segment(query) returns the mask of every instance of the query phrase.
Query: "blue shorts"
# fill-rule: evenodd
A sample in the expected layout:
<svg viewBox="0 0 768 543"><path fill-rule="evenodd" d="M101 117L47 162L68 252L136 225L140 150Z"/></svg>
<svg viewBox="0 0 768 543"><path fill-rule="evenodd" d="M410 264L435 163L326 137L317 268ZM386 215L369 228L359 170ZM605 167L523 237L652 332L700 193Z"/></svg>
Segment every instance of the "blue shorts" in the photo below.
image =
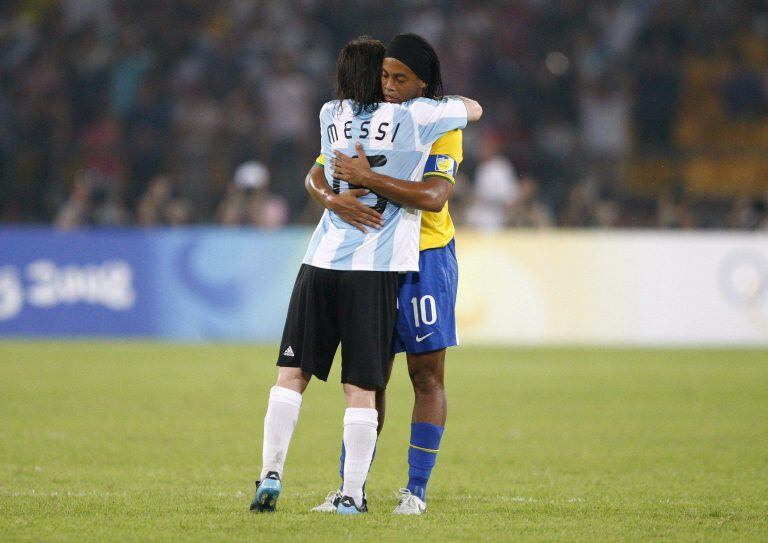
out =
<svg viewBox="0 0 768 543"><path fill-rule="evenodd" d="M393 353L407 352L413 354L417 354L444 349L458 344L455 314L458 280L458 265L456 257L454 241L452 239L446 247L422 250L419 256L419 272L409 272L401 275L399 279L398 308L393 345Z"/></svg>

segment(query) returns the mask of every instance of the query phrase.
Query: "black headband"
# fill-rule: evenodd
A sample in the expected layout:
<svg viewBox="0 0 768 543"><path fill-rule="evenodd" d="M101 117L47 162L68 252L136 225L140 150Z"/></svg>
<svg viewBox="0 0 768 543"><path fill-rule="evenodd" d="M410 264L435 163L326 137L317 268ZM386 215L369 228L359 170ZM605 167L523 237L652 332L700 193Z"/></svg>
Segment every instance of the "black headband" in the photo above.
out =
<svg viewBox="0 0 768 543"><path fill-rule="evenodd" d="M433 55L427 43L421 38L413 34L401 34L392 39L390 43L387 47L385 56L395 58L410 68L420 79L426 83L430 81L432 74Z"/></svg>

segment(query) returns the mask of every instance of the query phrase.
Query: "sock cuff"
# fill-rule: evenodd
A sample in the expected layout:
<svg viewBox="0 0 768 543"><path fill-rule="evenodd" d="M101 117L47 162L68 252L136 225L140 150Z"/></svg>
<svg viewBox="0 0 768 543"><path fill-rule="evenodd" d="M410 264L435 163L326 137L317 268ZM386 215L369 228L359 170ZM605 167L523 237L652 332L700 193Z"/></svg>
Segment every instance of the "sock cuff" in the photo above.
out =
<svg viewBox="0 0 768 543"><path fill-rule="evenodd" d="M270 391L269 400L288 404L300 408L302 401L302 394L284 387L273 386Z"/></svg>
<svg viewBox="0 0 768 543"><path fill-rule="evenodd" d="M444 427L435 425L430 423L411 423L411 437L410 446L415 449L422 450L426 452L436 453L439 449L439 445L444 431Z"/></svg>
<svg viewBox="0 0 768 543"><path fill-rule="evenodd" d="M376 428L378 425L378 412L372 408L347 408L344 417L344 425L355 424L359 424L369 426Z"/></svg>

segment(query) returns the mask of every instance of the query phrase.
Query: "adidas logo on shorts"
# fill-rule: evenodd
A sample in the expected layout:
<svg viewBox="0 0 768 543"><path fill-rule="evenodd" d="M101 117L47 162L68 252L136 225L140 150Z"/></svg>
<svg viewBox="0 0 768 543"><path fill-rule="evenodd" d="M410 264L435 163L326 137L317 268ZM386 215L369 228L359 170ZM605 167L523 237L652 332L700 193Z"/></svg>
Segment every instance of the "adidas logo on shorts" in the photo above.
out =
<svg viewBox="0 0 768 543"><path fill-rule="evenodd" d="M293 357L295 356L291 346L288 346L283 353L284 356Z"/></svg>

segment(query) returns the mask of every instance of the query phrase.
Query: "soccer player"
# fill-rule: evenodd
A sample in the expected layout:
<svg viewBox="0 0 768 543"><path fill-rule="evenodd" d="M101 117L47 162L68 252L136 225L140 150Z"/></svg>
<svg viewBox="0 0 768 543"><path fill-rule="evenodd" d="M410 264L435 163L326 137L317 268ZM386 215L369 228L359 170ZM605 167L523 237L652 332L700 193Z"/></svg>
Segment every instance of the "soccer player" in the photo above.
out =
<svg viewBox="0 0 768 543"><path fill-rule="evenodd" d="M326 381L339 342L342 346L342 380L346 401L343 440L346 452L342 497L335 510L345 515L366 512L363 489L375 446L378 415L375 406L375 391L384 389L395 325L398 272L417 270L420 211L409 209L372 193L360 197L361 203L375 208L381 216L381 229L366 235L327 209L313 235L294 286L280 348L277 383L271 390L264 423L263 464L251 511L274 511L281 490L284 462L302 402L302 395L312 375ZM371 163L389 176L409 177L420 173L432 143L442 135L480 117L482 110L476 102L462 98L438 101L422 99L403 105L383 103L380 79L384 48L380 41L363 36L347 44L340 52L336 77L337 100L324 105L320 113L321 147L323 156L330 160L335 149L352 154L358 141ZM348 191L349 183L332 177L328 167L325 180L338 194Z"/></svg>
<svg viewBox="0 0 768 543"><path fill-rule="evenodd" d="M426 509L426 487L435 462L446 419L447 405L444 384L445 348L458 344L455 320L455 309L458 275L453 236L455 230L446 204L455 183L454 177L462 158L462 131L457 129L444 135L433 144L420 183L389 177L372 169L358 149L356 159L336 152L333 164L336 177L359 186L358 195L368 190L403 205L422 209L419 271L406 273L400 277L395 345L395 352L406 351L408 368L415 395L408 455L409 478L394 512L402 514L422 514ZM395 37L387 48L381 76L383 93L389 103L402 103L420 97L439 99L443 93L439 59L429 43L418 35L404 34ZM351 192L336 194L327 187L323 174L325 156L321 155L307 177L307 188L314 198L348 222L362 230L379 227L381 218L373 209L360 205ZM334 491L313 511L326 512L335 510L334 506L341 498L341 491ZM385 412L385 391L381 390L376 394L380 432ZM346 451L342 443L340 474L343 478ZM386 371L388 380L392 366L391 360Z"/></svg>

